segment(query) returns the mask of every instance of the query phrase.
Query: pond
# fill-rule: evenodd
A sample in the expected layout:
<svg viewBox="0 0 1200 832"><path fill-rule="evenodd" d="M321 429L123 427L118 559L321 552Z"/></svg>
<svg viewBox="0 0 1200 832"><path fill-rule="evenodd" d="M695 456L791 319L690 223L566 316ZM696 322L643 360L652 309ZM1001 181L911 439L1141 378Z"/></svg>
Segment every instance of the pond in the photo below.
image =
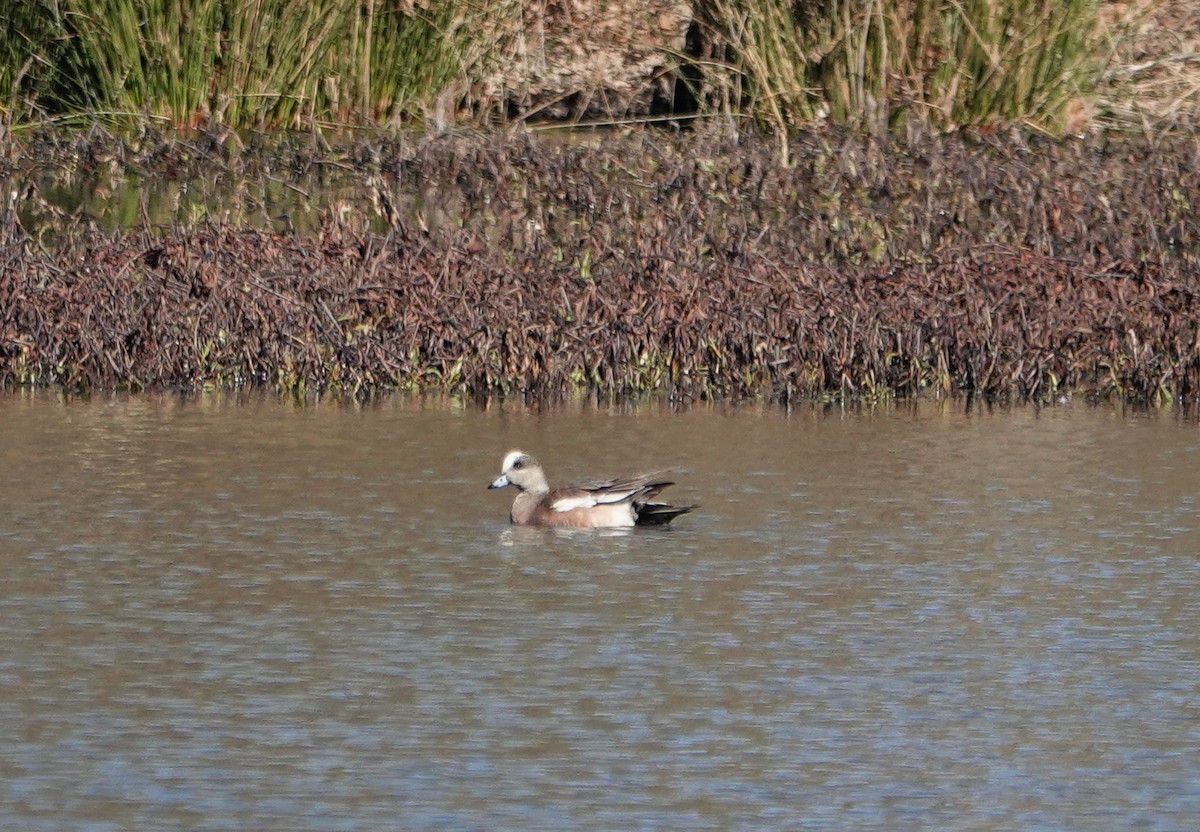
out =
<svg viewBox="0 0 1200 832"><path fill-rule="evenodd" d="M928 402L877 409L575 404L544 408L393 396L362 404L233 394L100 396L78 401L48 393L4 393L0 411L0 825L26 830L195 829L615 830L1186 829L1200 816L1200 425L1186 416L1071 404L1042 410ZM554 482L672 466L677 484L664 495L702 506L667 529L568 533L509 526L510 490L486 491L508 449L536 453Z"/></svg>

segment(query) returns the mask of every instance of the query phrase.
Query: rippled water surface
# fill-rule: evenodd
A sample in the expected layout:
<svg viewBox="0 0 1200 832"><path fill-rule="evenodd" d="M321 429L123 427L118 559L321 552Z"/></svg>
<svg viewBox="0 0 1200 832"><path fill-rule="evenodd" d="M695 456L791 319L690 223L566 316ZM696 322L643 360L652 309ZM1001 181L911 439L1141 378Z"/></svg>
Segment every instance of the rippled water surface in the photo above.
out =
<svg viewBox="0 0 1200 832"><path fill-rule="evenodd" d="M96 397L83 402L5 393L0 413L0 829L594 830L1195 829L1200 807L1200 427L1186 417L1075 407L966 412L962 404L860 412L742 408L481 408L399 398L368 405L281 403L271 398ZM538 454L553 480L676 466L675 498L704 504L669 530L557 533L508 526L509 493L484 490L513 446Z"/></svg>

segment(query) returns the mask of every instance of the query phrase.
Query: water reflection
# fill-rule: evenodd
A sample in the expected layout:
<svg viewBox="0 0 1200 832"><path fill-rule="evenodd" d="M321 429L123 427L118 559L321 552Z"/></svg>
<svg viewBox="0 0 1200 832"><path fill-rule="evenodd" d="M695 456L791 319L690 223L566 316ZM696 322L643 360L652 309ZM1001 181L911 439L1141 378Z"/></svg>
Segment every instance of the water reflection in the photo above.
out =
<svg viewBox="0 0 1200 832"><path fill-rule="evenodd" d="M854 413L736 408L472 408L429 399L295 405L258 397L114 397L62 403L40 395L0 398L0 736L0 802L7 822L23 829L198 828L612 829L1183 828L1200 813L1200 623L1195 422L1088 409L965 413L951 406ZM515 445L535 450L556 478L678 464L678 493L704 505L669 529L607 533L515 528L506 523L509 500L484 490L500 454Z"/></svg>
<svg viewBox="0 0 1200 832"><path fill-rule="evenodd" d="M351 220L377 233L385 233L389 226L380 208L372 203L384 193L388 206L402 222L434 231L461 226L464 207L456 189L425 181L410 184L391 174L376 174L378 193L368 185L369 176L353 166L339 162L311 166L302 171L281 170L268 164L263 169L212 171L183 175L141 175L113 170L83 172L54 166L19 175L11 188L17 219L24 228L51 237L63 226L62 215L86 218L107 230L211 224L272 229L281 233L314 234L331 220Z"/></svg>

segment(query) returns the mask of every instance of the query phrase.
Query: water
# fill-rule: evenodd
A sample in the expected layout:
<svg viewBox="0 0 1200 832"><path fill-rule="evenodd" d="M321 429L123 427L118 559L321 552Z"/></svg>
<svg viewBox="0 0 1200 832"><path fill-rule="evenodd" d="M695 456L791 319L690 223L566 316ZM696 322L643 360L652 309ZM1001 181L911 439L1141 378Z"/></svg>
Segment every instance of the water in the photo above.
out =
<svg viewBox="0 0 1200 832"><path fill-rule="evenodd" d="M364 406L323 402L299 406L257 396L141 396L62 401L49 394L5 394L0 408L0 829L403 829L407 830L1192 829L1200 815L1200 427L1189 419L1078 407L989 411L950 405L855 413L757 408L475 408L453 402L395 398ZM506 521L510 493L484 490L513 446L538 454L553 480L677 465L676 499L703 503L668 530L573 533L511 528Z"/></svg>
<svg viewBox="0 0 1200 832"><path fill-rule="evenodd" d="M348 175L320 170L306 174L291 172L282 178L265 174L239 175L217 169L187 178L171 176L140 176L135 174L81 175L55 167L33 171L28 181L36 187L37 199L24 199L18 203L18 216L23 227L53 235L63 227L56 211L87 217L109 231L134 229L149 224L167 227L178 224L198 224L206 221L287 232L316 232L322 225L322 215L336 206L348 211L363 203L362 184L347 182ZM372 216L372 227L383 231L382 222Z"/></svg>

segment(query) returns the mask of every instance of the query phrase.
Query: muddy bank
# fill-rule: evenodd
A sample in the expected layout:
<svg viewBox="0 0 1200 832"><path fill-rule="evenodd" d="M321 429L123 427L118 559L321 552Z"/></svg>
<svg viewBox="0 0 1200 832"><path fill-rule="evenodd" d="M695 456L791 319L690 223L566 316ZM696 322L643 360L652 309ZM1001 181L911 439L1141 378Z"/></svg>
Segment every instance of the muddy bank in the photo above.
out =
<svg viewBox="0 0 1200 832"><path fill-rule="evenodd" d="M57 384L85 388L263 384L360 392L393 387L442 387L476 394L544 395L582 388L615 395L653 391L677 396L878 397L965 392L991 397L1047 400L1067 392L1144 401L1194 401L1200 391L1200 235L1193 206L1200 204L1200 161L1195 140L1153 145L1095 139L1061 144L1013 133L884 145L846 136L808 136L794 169L777 165L772 146L751 140L644 135L571 142L519 138L461 138L343 148L338 162L358 177L360 196L325 206L319 232L290 233L205 222L107 232L81 216L57 216L38 233L29 219L49 209L18 153L8 173L11 199L0 240L0 376L5 384ZM295 165L314 164L297 150Z"/></svg>

